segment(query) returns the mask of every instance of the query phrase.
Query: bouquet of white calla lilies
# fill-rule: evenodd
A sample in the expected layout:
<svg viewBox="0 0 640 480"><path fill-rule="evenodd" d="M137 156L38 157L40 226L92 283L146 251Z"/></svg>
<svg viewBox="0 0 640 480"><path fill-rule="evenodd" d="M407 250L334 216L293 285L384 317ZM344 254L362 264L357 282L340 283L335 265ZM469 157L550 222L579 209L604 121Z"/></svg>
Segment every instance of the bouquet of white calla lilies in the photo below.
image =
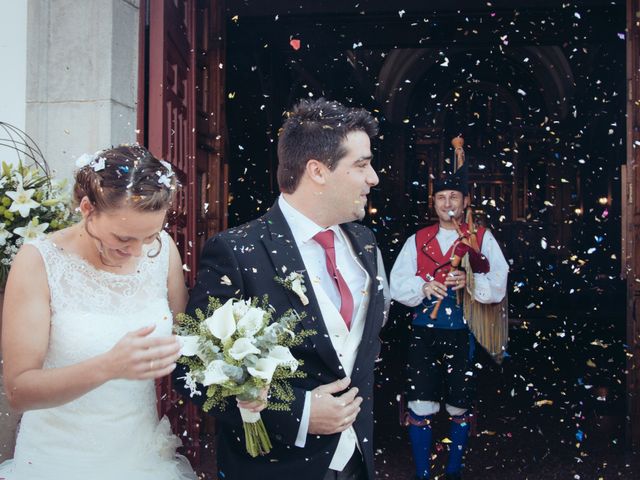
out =
<svg viewBox="0 0 640 480"><path fill-rule="evenodd" d="M252 337L264 327L264 311L258 308L250 307L237 323L237 327L241 334L247 337Z"/></svg>
<svg viewBox="0 0 640 480"><path fill-rule="evenodd" d="M233 345L229 351L230 356L236 360L240 360L244 359L247 355L254 354L260 354L260 350L254 346L251 338L242 337L236 340Z"/></svg>
<svg viewBox="0 0 640 480"><path fill-rule="evenodd" d="M236 332L236 322L234 318L233 305L234 299L229 299L223 306L215 310L212 315L205 320L205 323L213 336L225 342L228 339Z"/></svg>
<svg viewBox="0 0 640 480"><path fill-rule="evenodd" d="M203 408L206 412L214 406L221 410L225 409L227 398L234 396L243 401L261 400L266 389L270 391L267 408L278 410L289 410L289 404L294 399L293 390L286 380L306 376L298 368L301 363L292 354L290 348L299 345L315 331L294 329L301 317L291 309L278 319L272 319L273 311L265 296L260 304L257 299L246 300L230 299L223 304L215 298L210 298L206 313L197 309L195 319L185 314L178 315L176 331L182 346L180 362L188 367L184 380L192 395L199 395L198 384L206 387L206 399ZM260 414L239 408L244 426L247 451L252 457L269 453L271 444Z"/></svg>
<svg viewBox="0 0 640 480"><path fill-rule="evenodd" d="M208 364L204 372L204 377L201 383L205 386L216 384L221 384L229 380L228 376L224 374L223 369L225 362L222 360L215 360Z"/></svg>

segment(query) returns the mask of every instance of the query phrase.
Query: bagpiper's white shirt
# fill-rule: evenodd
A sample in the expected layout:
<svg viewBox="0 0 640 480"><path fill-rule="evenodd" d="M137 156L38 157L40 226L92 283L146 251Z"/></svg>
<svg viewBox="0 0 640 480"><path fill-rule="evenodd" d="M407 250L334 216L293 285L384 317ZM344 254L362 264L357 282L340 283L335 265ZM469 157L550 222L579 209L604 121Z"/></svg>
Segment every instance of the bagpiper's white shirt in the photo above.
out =
<svg viewBox="0 0 640 480"><path fill-rule="evenodd" d="M390 292L393 299L409 307L418 306L424 298L423 287L425 280L416 275L417 266L416 235L408 237L395 262L390 275ZM488 260L491 269L487 274L474 273L474 296L477 301L487 304L501 302L506 293L508 270L508 264L495 238L488 229L484 235L481 247L481 252ZM439 228L436 238L443 253L447 251L459 236L455 230Z"/></svg>

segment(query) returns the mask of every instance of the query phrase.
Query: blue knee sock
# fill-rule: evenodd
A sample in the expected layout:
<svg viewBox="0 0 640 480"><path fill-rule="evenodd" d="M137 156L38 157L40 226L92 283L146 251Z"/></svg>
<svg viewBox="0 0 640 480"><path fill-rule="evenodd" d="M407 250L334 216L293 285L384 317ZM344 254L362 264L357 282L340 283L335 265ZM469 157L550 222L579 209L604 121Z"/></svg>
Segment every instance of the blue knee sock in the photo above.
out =
<svg viewBox="0 0 640 480"><path fill-rule="evenodd" d="M430 459L432 436L432 430L430 422L433 415L425 416L420 416L410 411L411 418L419 422L429 420L428 424L421 426L409 424L409 433L411 441L414 461L416 468L416 474L419 479L430 479Z"/></svg>
<svg viewBox="0 0 640 480"><path fill-rule="evenodd" d="M458 423L460 420L465 419L465 415L452 417L450 433L450 440L451 440L449 456L446 473L459 473L462 468L462 461L468 441L470 426L469 422Z"/></svg>

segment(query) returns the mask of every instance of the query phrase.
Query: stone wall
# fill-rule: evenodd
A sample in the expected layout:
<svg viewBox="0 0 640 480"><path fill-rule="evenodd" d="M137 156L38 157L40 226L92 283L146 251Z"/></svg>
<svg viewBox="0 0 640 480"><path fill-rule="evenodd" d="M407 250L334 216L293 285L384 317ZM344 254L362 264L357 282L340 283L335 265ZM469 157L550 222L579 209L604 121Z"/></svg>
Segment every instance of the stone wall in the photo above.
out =
<svg viewBox="0 0 640 480"><path fill-rule="evenodd" d="M81 153L90 153L115 144L135 142L138 53L139 0L55 0L30 0L28 14L27 112L26 117L27 131L42 149L49 164L62 176L71 178L75 160Z"/></svg>

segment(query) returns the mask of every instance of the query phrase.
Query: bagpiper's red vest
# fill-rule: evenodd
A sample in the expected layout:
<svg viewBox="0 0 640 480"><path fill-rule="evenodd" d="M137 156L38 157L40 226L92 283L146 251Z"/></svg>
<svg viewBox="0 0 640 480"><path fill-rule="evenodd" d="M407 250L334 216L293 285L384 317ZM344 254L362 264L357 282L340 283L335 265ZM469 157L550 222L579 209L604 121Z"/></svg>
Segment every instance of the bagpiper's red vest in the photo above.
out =
<svg viewBox="0 0 640 480"><path fill-rule="evenodd" d="M450 270L452 251L456 243L455 241L446 253L442 253L438 242L436 236L439 230L439 224L435 224L419 230L416 234L417 266L417 270L416 275L429 282L428 275L434 278L443 284L447 274ZM478 244L481 248L484 235L486 229L482 227L478 227L476 232ZM468 233L468 225L464 223L459 226L463 233Z"/></svg>

